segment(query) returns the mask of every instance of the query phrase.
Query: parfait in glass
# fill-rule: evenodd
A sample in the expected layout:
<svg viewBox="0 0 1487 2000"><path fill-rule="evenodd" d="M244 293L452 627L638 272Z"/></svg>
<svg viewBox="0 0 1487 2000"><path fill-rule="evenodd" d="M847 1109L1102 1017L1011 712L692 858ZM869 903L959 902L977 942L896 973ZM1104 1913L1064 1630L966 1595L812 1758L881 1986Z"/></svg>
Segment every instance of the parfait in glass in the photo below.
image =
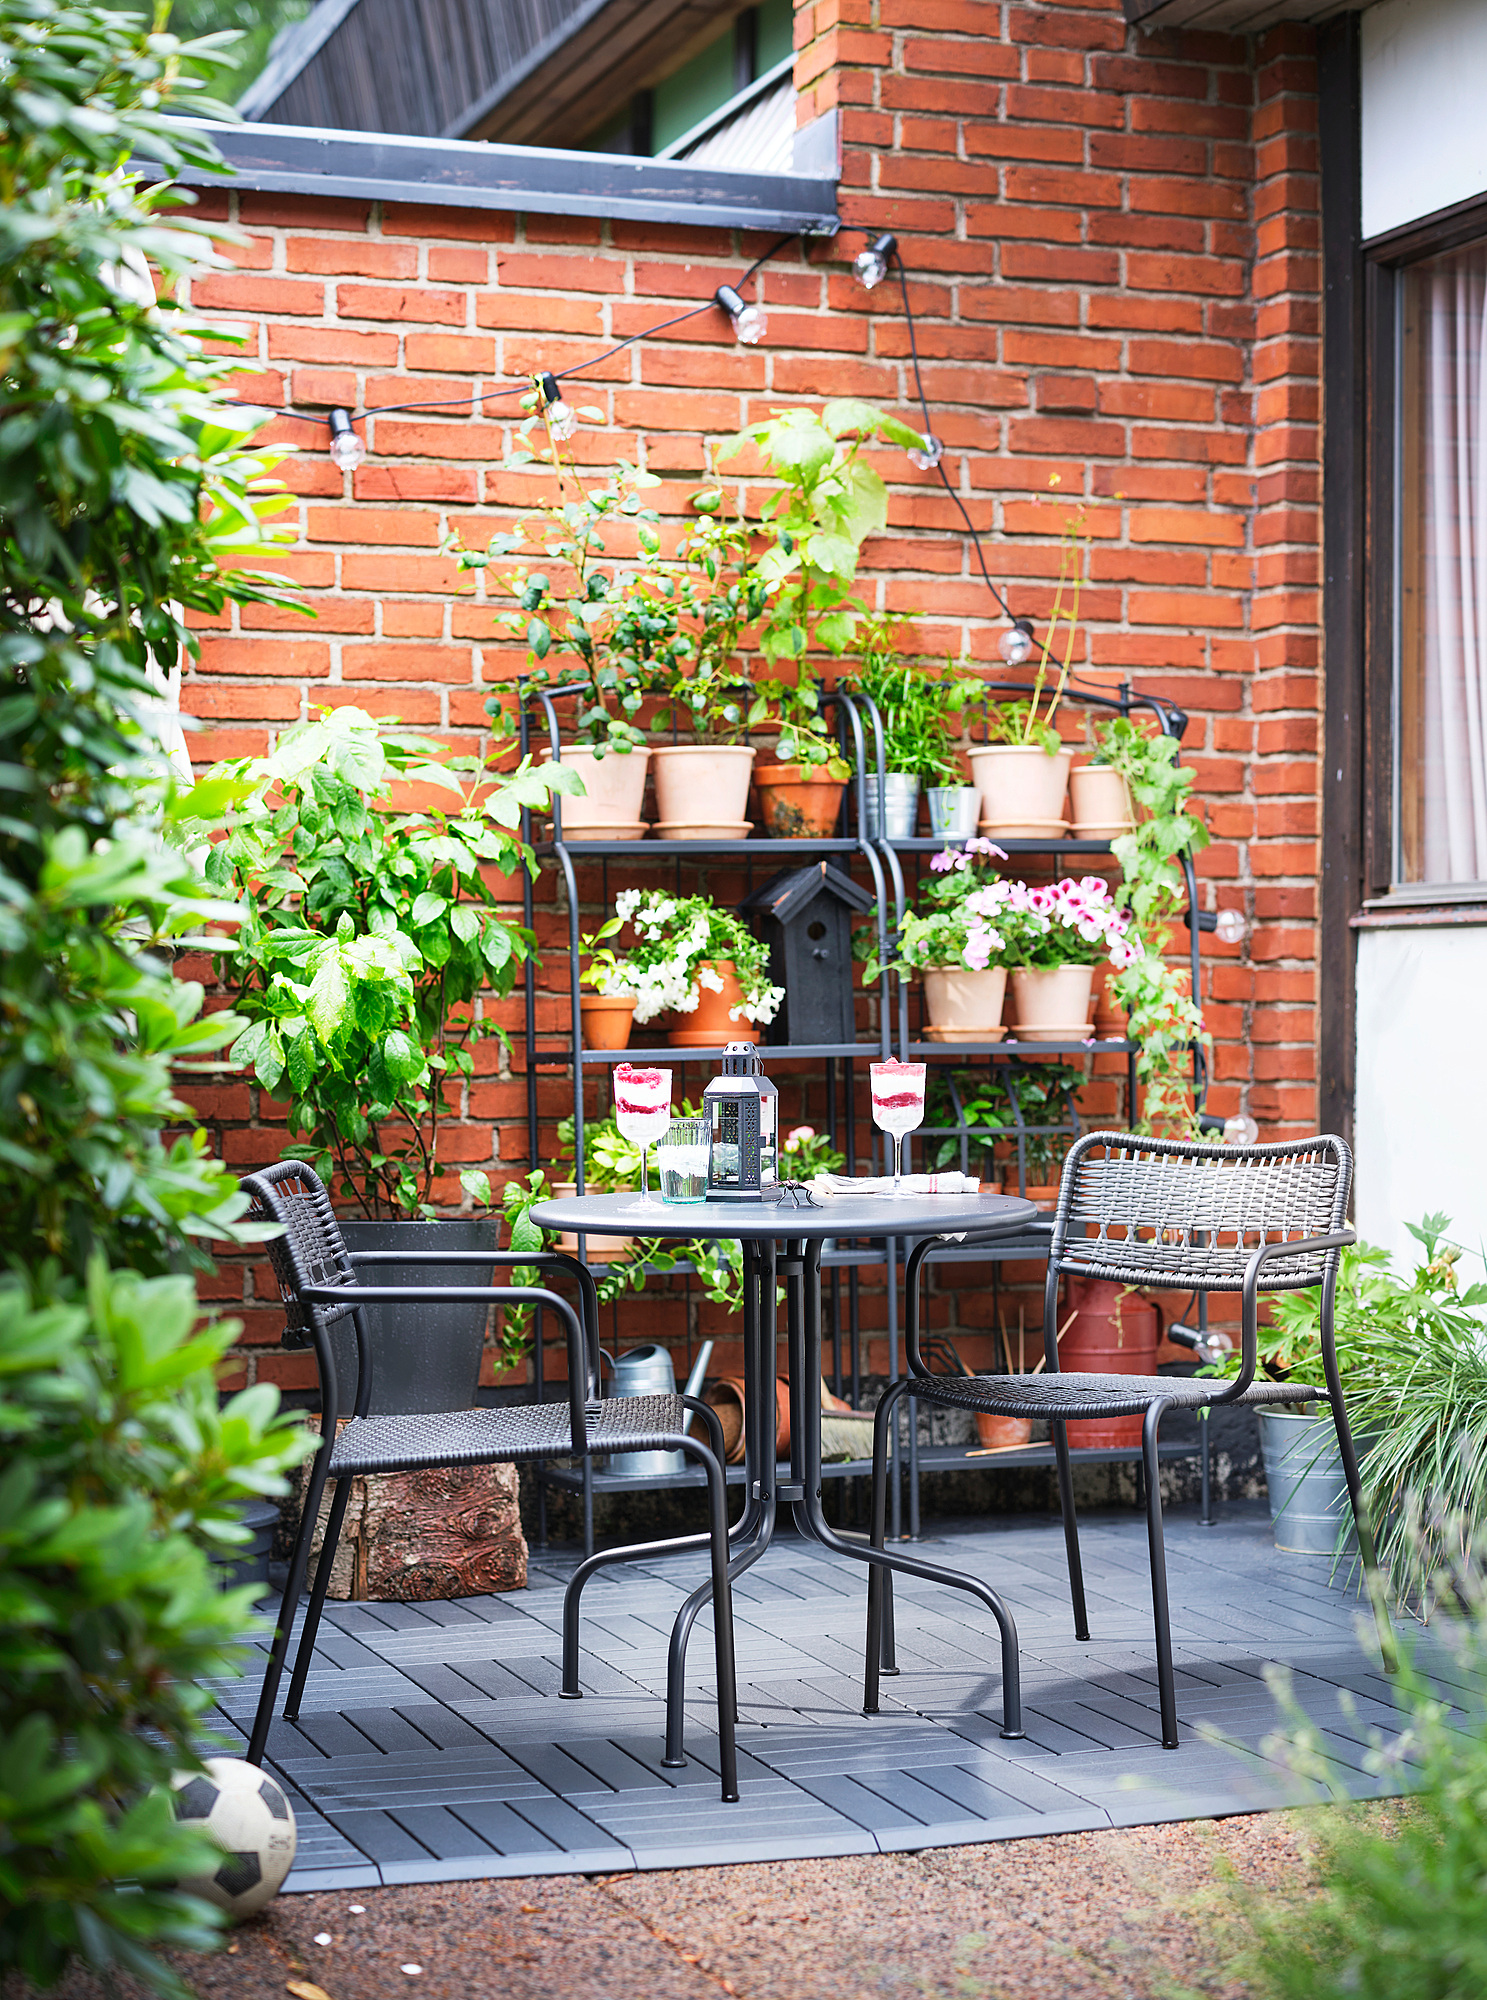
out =
<svg viewBox="0 0 1487 2000"><path fill-rule="evenodd" d="M659 1068L638 1068L622 1062L614 1072L614 1100L617 1126L622 1136L642 1148L642 1186L639 1200L628 1206L626 1213L653 1210L661 1206L650 1197L648 1183L648 1151L665 1133L671 1122L672 1070Z"/></svg>
<svg viewBox="0 0 1487 2000"><path fill-rule="evenodd" d="M924 1122L927 1067L925 1063L903 1063L892 1060L870 1065L872 1114L875 1125L893 1140L893 1186L896 1194L902 1186L902 1142L904 1135L915 1130Z"/></svg>

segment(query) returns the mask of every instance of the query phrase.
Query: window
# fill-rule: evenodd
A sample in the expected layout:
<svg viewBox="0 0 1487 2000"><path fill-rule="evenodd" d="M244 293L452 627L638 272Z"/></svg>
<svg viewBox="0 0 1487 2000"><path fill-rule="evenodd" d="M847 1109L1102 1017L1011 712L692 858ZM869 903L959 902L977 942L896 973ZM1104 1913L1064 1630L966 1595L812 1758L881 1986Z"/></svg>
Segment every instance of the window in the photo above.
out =
<svg viewBox="0 0 1487 2000"><path fill-rule="evenodd" d="M1397 891L1480 888L1487 896L1487 236L1401 267L1395 280L1396 378L1394 549L1393 885Z"/></svg>

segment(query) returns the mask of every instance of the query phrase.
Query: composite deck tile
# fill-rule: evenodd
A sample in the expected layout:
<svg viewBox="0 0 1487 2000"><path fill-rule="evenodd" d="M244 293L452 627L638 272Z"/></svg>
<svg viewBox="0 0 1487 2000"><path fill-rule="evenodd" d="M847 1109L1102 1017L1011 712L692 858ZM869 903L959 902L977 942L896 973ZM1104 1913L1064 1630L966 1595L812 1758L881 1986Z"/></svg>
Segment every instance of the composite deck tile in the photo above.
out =
<svg viewBox="0 0 1487 2000"><path fill-rule="evenodd" d="M1127 1509L1082 1520L1093 1642L1075 1642L1057 1518L1009 1517L933 1534L922 1553L997 1588L1019 1622L1027 1737L1001 1739L1000 1639L992 1613L970 1596L918 1578L894 1580L899 1674L883 1677L878 1717L860 1715L865 1571L787 1535L735 1585L742 1801L719 1801L710 1616L697 1620L685 1681L688 1765L675 1773L662 1768L667 1635L678 1605L706 1574L697 1552L601 1570L584 1593L582 1703L560 1702L561 1603L573 1556L534 1551L527 1591L444 1604L328 1604L299 1722L275 1718L267 1756L291 1786L302 1840L290 1890L889 1851L1258 1809L1323 1795L1260 1747L1286 1723L1265 1668L1290 1668L1295 1697L1316 1722L1332 1782L1344 1793L1379 1796L1410 1780L1409 1760L1379 1776L1368 1769L1370 1738L1397 1728L1397 1710L1354 1589L1324 1561L1276 1552L1262 1509L1240 1504L1207 1531L1183 1508L1167 1518L1182 1748L1161 1749L1144 1520ZM266 1653L258 1641L246 1679L212 1684L219 1723L241 1733L251 1715ZM1464 1669L1429 1632L1416 1641L1421 1664L1468 1719Z"/></svg>

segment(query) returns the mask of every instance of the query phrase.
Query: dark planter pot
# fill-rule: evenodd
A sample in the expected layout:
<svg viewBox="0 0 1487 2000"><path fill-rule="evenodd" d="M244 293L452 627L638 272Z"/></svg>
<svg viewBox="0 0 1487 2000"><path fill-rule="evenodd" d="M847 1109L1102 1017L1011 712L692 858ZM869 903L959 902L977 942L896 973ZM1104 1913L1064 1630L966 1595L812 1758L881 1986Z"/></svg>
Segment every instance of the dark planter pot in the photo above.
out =
<svg viewBox="0 0 1487 2000"><path fill-rule="evenodd" d="M248 1543L234 1545L231 1550L213 1551L212 1559L223 1588L258 1585L266 1590L269 1584L269 1562L280 1518L281 1504L276 1500L255 1499L244 1502L238 1510L241 1521L250 1531L252 1538Z"/></svg>
<svg viewBox="0 0 1487 2000"><path fill-rule="evenodd" d="M489 1306L480 1302L458 1302L450 1305L410 1303L366 1306L373 1372L369 1413L427 1413L470 1407L475 1401ZM401 1251L496 1251L499 1225L495 1216L443 1221L404 1220L383 1222L343 1219L340 1225L349 1253ZM490 1284L495 1267L474 1264L426 1265L395 1263L358 1266L359 1281L369 1286L469 1287ZM357 1383L355 1334L349 1318L332 1328L341 1412L348 1415L354 1407Z"/></svg>

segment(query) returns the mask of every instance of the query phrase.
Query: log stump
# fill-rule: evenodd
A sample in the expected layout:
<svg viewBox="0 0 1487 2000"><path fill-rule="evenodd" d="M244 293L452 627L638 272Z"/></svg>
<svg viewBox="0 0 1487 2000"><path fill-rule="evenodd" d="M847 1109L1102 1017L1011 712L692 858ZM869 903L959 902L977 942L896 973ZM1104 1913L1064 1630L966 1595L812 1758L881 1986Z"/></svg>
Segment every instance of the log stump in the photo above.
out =
<svg viewBox="0 0 1487 2000"><path fill-rule="evenodd" d="M509 1463L369 1476L354 1478L327 1595L336 1600L435 1601L521 1589L527 1582L527 1547L520 1520L517 1469ZM312 1543L310 1581L317 1571L331 1490L326 1491Z"/></svg>

